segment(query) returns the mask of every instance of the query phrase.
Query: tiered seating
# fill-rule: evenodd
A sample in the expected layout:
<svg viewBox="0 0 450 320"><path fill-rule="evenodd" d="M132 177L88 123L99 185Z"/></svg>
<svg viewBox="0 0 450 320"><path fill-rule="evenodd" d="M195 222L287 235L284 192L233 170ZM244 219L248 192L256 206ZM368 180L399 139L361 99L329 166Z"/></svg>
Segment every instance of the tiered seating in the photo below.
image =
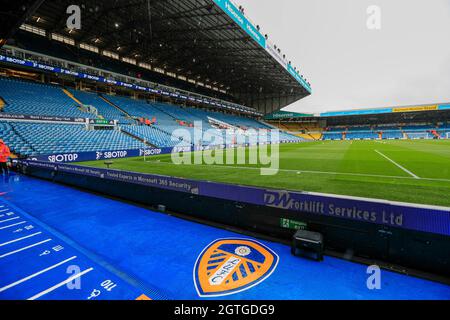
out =
<svg viewBox="0 0 450 320"><path fill-rule="evenodd" d="M415 125L403 126L402 129L406 134L409 139L432 139L434 135L430 132L437 129L435 126L426 124L424 125Z"/></svg>
<svg viewBox="0 0 450 320"><path fill-rule="evenodd" d="M0 122L0 138L4 140L4 141L11 149L11 151L17 154L22 154L27 155L33 153L33 150L30 144L23 140L14 130L12 126L9 122Z"/></svg>
<svg viewBox="0 0 450 320"><path fill-rule="evenodd" d="M69 90L76 98L86 105L90 105L96 108L98 112L104 119L113 120L119 120L119 123L123 123L128 124L135 122L127 118L125 114L113 106L104 101L100 96L94 93L90 93L82 91L76 90Z"/></svg>
<svg viewBox="0 0 450 320"><path fill-rule="evenodd" d="M11 148L22 155L48 154L74 152L80 152L110 150L135 149L145 147L145 145L139 141L118 131L106 130L89 131L85 129L84 125L66 124L34 123L18 122L11 122L10 126L26 143L25 148L20 140L12 140L8 141ZM27 149L26 146L31 146L32 150Z"/></svg>
<svg viewBox="0 0 450 320"><path fill-rule="evenodd" d="M215 111L212 116L222 121L227 122L239 127L249 128L260 129L271 129L271 128L264 124L253 119L236 116L233 115L217 113Z"/></svg>
<svg viewBox="0 0 450 320"><path fill-rule="evenodd" d="M108 100L109 100L118 106L123 110L129 114L134 117L140 118L142 117L146 118L151 119L155 117L159 125L163 125L167 123L171 124L176 123L173 118L156 108L155 108L145 101L141 100L137 100L129 98L117 96L107 96Z"/></svg>
<svg viewBox="0 0 450 320"><path fill-rule="evenodd" d="M356 127L349 127L344 137L348 140L362 140L373 139L377 139L379 138L379 134L373 130L372 129L371 127L365 126L360 126Z"/></svg>
<svg viewBox="0 0 450 320"><path fill-rule="evenodd" d="M124 97L108 96L108 99L117 105L131 115L135 117L142 117L150 119L156 118L156 123L154 126L157 130L146 131L147 135L144 135L149 142L158 146L163 147L171 146L175 143L169 139L174 131L181 128L188 130L193 130L192 128L184 127L179 125L176 120L181 120L189 123L193 123L197 121L202 121L203 131L213 128L209 123L208 116L236 127L241 127L259 129L271 129L271 128L255 120L241 117L203 110L193 108L181 107L169 104L157 103L150 103L140 100L136 100ZM285 141L303 141L305 140L286 133L281 133L281 139ZM158 132L162 131L168 135L161 135ZM130 130L130 126L125 126L126 130Z"/></svg>
<svg viewBox="0 0 450 320"><path fill-rule="evenodd" d="M343 137L342 133L330 132L324 132L322 140L342 140Z"/></svg>
<svg viewBox="0 0 450 320"><path fill-rule="evenodd" d="M304 129L300 124L294 123L285 123L284 126L285 126L287 131L292 132L298 132Z"/></svg>
<svg viewBox="0 0 450 320"><path fill-rule="evenodd" d="M450 138L450 136L448 137L448 134L450 134L450 123L445 123L441 125L440 125L438 129L438 131L440 134L441 138L447 139L446 138Z"/></svg>
<svg viewBox="0 0 450 320"><path fill-rule="evenodd" d="M332 128L327 128L326 131L329 132L340 132L340 133L348 131L347 130L347 128L345 127L330 127Z"/></svg>
<svg viewBox="0 0 450 320"><path fill-rule="evenodd" d="M367 132L372 131L372 128L368 126L360 126L356 127L349 127L347 131L350 132Z"/></svg>
<svg viewBox="0 0 450 320"><path fill-rule="evenodd" d="M0 132L2 138L18 153L26 156L40 154L110 150L131 149L140 148L145 146L141 139L159 147L170 147L182 145L183 140L181 135L175 130L180 129L188 130L190 137L189 141L184 141L184 145L189 146L201 142L194 140L194 129L190 126L195 122L202 121L203 131L214 129L213 135L224 138L215 142L201 141L205 145L217 142L221 144L244 143L250 143L247 129L264 129L270 131L271 127L254 119L204 110L160 103L150 103L145 101L116 96L106 96L107 100L119 107L117 108L110 104L97 94L75 90L64 91L59 87L4 78L0 78L0 95L6 100L5 112L14 114L71 117L82 118L104 118L110 120L118 120L122 130L132 136L116 131L107 130L89 131L82 125L34 122L16 122L1 123ZM226 142L226 130L213 128L222 122L243 130L239 140L228 137ZM301 142L305 139L281 131L279 137L282 142ZM136 121L128 117L143 118L157 121L151 126L137 125ZM81 110L78 105L93 106L98 110L98 116ZM217 120L215 124L211 123L209 117Z"/></svg>
<svg viewBox="0 0 450 320"><path fill-rule="evenodd" d="M433 138L433 134L429 133L431 132L421 131L407 131L409 132L405 132L409 140L410 139L431 139Z"/></svg>
<svg viewBox="0 0 450 320"><path fill-rule="evenodd" d="M157 103L153 103L152 106L153 106L159 110L168 114L176 120L181 120L192 123L196 121L202 121L207 120L203 117L199 117L189 112L190 108L184 108L170 104Z"/></svg>
<svg viewBox="0 0 450 320"><path fill-rule="evenodd" d="M3 111L10 114L31 115L55 116L80 118L97 118L89 113L81 111L76 105L77 104L65 94L60 87L36 83L22 81L6 78L0 78L0 96L5 100L6 104Z"/></svg>
<svg viewBox="0 0 450 320"><path fill-rule="evenodd" d="M379 125L377 128L378 131L401 131L399 126L389 125Z"/></svg>
<svg viewBox="0 0 450 320"><path fill-rule="evenodd" d="M145 137L149 142L159 147L167 147L177 144L170 141L172 131L181 127L175 120L173 117L148 103L142 100L136 100L124 97L114 96L108 96L108 99L132 116L139 118L156 119L156 123L154 127L160 130L151 130L152 134ZM156 131L165 133L164 135L158 136ZM154 142L153 139L157 139ZM128 125L126 128L129 129Z"/></svg>
<svg viewBox="0 0 450 320"><path fill-rule="evenodd" d="M406 126L402 127L402 130L406 132L412 132L419 131L424 132L432 130L436 130L436 127L432 125L413 125L409 126Z"/></svg>
<svg viewBox="0 0 450 320"><path fill-rule="evenodd" d="M323 136L323 140L339 140L343 139L350 140L379 139L401 139L405 138L414 139L431 139L439 137L446 137L446 125L441 125L440 127L430 124L418 124L416 125L406 125L402 126L398 125L384 125L369 127L369 126L339 127L327 128ZM450 131L449 127L448 131Z"/></svg>
<svg viewBox="0 0 450 320"><path fill-rule="evenodd" d="M349 140L362 140L373 139L377 139L379 138L379 134L369 131L362 131L360 132L348 132L346 135L346 139Z"/></svg>
<svg viewBox="0 0 450 320"><path fill-rule="evenodd" d="M389 139L387 140L398 139L402 139L403 137L403 133L399 130L392 130L388 131L383 131L383 139Z"/></svg>
<svg viewBox="0 0 450 320"><path fill-rule="evenodd" d="M172 135L169 134L155 127L130 125L122 126L122 130L129 133L158 147L171 147L183 145L185 146L189 146L189 143L183 143L178 139L172 139Z"/></svg>
<svg viewBox="0 0 450 320"><path fill-rule="evenodd" d="M280 132L280 140L283 142L302 142L306 141L306 139L284 132Z"/></svg>
<svg viewBox="0 0 450 320"><path fill-rule="evenodd" d="M390 140L397 139L403 139L404 135L399 126L391 125L381 125L376 127L378 128L374 128L374 131L381 132L382 134L382 139Z"/></svg>

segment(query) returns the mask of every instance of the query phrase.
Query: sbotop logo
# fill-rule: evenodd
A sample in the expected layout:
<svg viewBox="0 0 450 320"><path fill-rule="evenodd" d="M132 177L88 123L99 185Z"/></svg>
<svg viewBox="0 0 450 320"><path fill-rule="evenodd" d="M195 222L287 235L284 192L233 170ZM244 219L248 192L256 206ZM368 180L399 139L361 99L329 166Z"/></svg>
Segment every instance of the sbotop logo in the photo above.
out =
<svg viewBox="0 0 450 320"><path fill-rule="evenodd" d="M139 152L140 156L145 156L160 155L162 153L162 149L140 149Z"/></svg>
<svg viewBox="0 0 450 320"><path fill-rule="evenodd" d="M276 253L264 245L256 241L249 239L219 239L207 246L199 256L195 265L193 274L194 282L197 292L200 297L218 297L230 295L247 290L259 284L268 278L275 270L279 262L279 258Z"/></svg>
<svg viewBox="0 0 450 320"><path fill-rule="evenodd" d="M48 157L49 162L54 162L52 163L59 162L74 162L78 159L79 155L76 153L72 153L74 154L60 154L52 155Z"/></svg>

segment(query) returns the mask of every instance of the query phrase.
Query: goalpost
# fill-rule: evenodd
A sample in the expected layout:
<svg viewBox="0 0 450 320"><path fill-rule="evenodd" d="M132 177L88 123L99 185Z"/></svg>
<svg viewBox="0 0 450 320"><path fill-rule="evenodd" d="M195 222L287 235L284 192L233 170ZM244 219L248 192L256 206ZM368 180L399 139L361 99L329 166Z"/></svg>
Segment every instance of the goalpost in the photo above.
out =
<svg viewBox="0 0 450 320"><path fill-rule="evenodd" d="M430 134L426 132L418 132L414 133L407 133L408 138L411 139L428 139L430 138Z"/></svg>
<svg viewBox="0 0 450 320"><path fill-rule="evenodd" d="M445 139L450 139L450 132L446 132L445 137Z"/></svg>

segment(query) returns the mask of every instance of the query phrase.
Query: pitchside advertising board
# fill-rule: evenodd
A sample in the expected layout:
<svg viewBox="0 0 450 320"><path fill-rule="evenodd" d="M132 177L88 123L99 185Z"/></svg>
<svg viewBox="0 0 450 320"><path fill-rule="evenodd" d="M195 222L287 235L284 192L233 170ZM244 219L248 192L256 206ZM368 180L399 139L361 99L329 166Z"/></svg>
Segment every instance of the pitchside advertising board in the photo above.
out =
<svg viewBox="0 0 450 320"><path fill-rule="evenodd" d="M152 156L175 153L186 152L200 151L200 148L188 147L182 147L153 148L130 149L126 150L112 150L104 151L82 152L56 153L58 154L42 155L32 156L28 158L28 160L35 161L40 161L54 163L67 163L91 161L117 159L137 157ZM201 150L219 149L217 148L225 149L237 146L226 145L222 146L207 147L202 147ZM249 145L240 145L240 147L246 147Z"/></svg>
<svg viewBox="0 0 450 320"><path fill-rule="evenodd" d="M29 120L42 121L61 122L82 123L86 123L86 118L82 118L60 117L50 116L28 115L20 115L14 114L0 113L0 120L4 119L5 120Z"/></svg>
<svg viewBox="0 0 450 320"><path fill-rule="evenodd" d="M265 145L265 143L251 144L245 143L247 144L225 145L203 146L202 147L196 146L195 147L183 146L159 148L143 148L139 149L117 150L82 152L73 152L31 156L27 160L48 162L55 163L67 163L91 161L128 158L136 157L151 156L166 154L186 152L202 151L218 149L226 149L261 145ZM285 140L279 143L292 143L296 141ZM271 141L266 144L270 145Z"/></svg>
<svg viewBox="0 0 450 320"><path fill-rule="evenodd" d="M65 164L25 160L20 163L26 167L36 168L65 173L94 177L104 180L123 182L180 192L241 203L246 203L274 208L280 210L280 217L284 210L315 215L368 223L383 226L417 231L442 235L450 236L450 208L392 202L387 201L303 192L285 191L201 181L191 180L164 176L96 168L85 167L71 164ZM284 227L290 227L291 222L284 221ZM301 224L295 228L302 228Z"/></svg>
<svg viewBox="0 0 450 320"><path fill-rule="evenodd" d="M270 42L266 40L265 36L261 34L257 28L251 23L231 1L227 0L214 0L215 3L230 17L249 35L276 60L311 94L311 88L306 82L294 68L291 64L287 63L285 58L276 50Z"/></svg>
<svg viewBox="0 0 450 320"><path fill-rule="evenodd" d="M157 155L168 154L172 152L174 148L150 148L146 149L137 149L121 150L107 151L85 152L62 153L56 154L46 155L32 156L27 160L37 161L41 161L53 163L68 163L89 161L117 159L133 157L153 156Z"/></svg>

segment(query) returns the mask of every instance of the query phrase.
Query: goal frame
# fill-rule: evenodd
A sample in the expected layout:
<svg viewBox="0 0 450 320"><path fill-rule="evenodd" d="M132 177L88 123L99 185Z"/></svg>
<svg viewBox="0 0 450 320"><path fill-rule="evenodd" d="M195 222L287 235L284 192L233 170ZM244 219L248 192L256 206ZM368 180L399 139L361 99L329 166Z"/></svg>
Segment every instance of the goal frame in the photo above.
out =
<svg viewBox="0 0 450 320"><path fill-rule="evenodd" d="M411 133L407 133L408 139L413 140L421 140L430 139L429 133L427 132L409 132Z"/></svg>

